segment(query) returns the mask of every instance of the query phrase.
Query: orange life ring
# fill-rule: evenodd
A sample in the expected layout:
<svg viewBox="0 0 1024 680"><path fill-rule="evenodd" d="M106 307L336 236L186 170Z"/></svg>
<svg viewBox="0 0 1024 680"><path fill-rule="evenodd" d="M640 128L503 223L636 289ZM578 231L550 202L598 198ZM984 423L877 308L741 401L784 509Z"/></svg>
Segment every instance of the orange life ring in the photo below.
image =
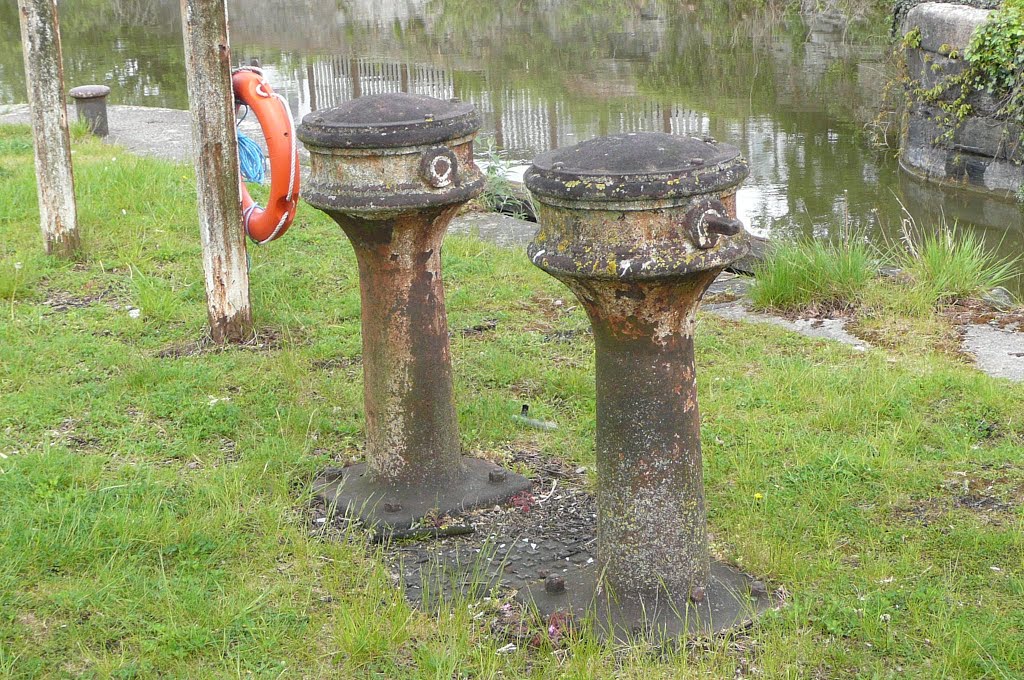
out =
<svg viewBox="0 0 1024 680"><path fill-rule="evenodd" d="M294 220L299 192L300 172L294 124L288 104L280 95L276 94L264 78L262 71L254 67L243 67L232 73L232 86L236 101L248 107L257 116L268 148L271 172L271 185L267 208L262 208L254 201L240 177L240 186L244 227L249 237L261 245L282 236Z"/></svg>

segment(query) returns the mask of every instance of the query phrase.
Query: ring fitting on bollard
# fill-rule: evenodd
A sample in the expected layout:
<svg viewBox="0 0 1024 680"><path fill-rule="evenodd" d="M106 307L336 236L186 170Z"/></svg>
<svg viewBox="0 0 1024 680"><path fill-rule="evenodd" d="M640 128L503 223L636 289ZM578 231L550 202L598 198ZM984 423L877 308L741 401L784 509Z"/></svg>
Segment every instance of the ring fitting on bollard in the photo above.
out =
<svg viewBox="0 0 1024 680"><path fill-rule="evenodd" d="M456 181L456 175L458 167L458 160L448 148L430 149L424 153L420 166L421 177L431 186L435 188L446 188Z"/></svg>

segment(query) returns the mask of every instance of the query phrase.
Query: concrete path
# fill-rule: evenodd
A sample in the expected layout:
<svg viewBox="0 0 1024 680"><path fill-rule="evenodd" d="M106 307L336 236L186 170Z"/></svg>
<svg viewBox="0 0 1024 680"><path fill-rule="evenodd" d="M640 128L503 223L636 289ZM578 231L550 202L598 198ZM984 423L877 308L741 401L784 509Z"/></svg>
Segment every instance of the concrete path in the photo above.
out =
<svg viewBox="0 0 1024 680"><path fill-rule="evenodd" d="M176 162L190 162L192 157L191 119L188 111L161 108L115 105L108 108L109 135L106 139L109 143L122 146L131 152L139 155L159 158ZM10 106L0 106L0 123L14 123L29 124L28 105ZM251 116L239 126L245 134L262 142L262 136L258 122ZM74 112L72 107L68 114L74 119Z"/></svg>
<svg viewBox="0 0 1024 680"><path fill-rule="evenodd" d="M988 375L1006 378L1016 382L1024 382L1024 333L1005 330L986 325L967 325L963 348L975 358L977 367Z"/></svg>
<svg viewBox="0 0 1024 680"><path fill-rule="evenodd" d="M853 335L846 330L846 322L841 319L804 319L790 320L785 318L754 312L749 309L743 300L730 303L705 305L704 310L719 317L732 320L775 325L811 338L831 340L843 343L859 351L865 351L870 348L870 344Z"/></svg>
<svg viewBox="0 0 1024 680"><path fill-rule="evenodd" d="M119 145L136 154L178 162L190 162L192 153L191 120L188 111L146 107L115 105L108 110L110 133L107 142ZM723 318L747 322L772 324L811 338L832 340L846 344L859 351L867 350L871 345L847 332L843 319L813 319L792 321L788 319L750 311L744 298L748 280L726 273L713 287L711 293L724 293L740 298L733 302L705 305L705 311ZM1024 333L1007 331L985 326L970 326L965 330L964 349L976 358L978 368L991 376L1024 382ZM468 213L453 220L449 233L477 236L483 240L508 248L525 248L536 232L537 224L494 213ZM30 123L27 105L0 106L0 123ZM239 126L246 135L262 143L262 135L257 121L251 116ZM300 155L305 165L309 154L300 145ZM514 171L520 179L527 166L517 166Z"/></svg>

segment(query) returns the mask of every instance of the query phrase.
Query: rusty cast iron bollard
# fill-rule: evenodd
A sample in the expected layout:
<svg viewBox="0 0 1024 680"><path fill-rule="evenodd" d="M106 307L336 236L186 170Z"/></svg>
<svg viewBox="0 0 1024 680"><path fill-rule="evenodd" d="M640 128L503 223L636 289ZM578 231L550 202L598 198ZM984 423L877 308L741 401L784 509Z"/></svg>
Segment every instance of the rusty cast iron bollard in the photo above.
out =
<svg viewBox="0 0 1024 680"><path fill-rule="evenodd" d="M365 418L367 434L366 463L347 469L341 480L318 480L317 489L326 502L388 532L401 532L431 512L445 513L500 502L529 487L529 481L485 461L462 457L454 401L448 330L441 273L440 249L447 226L459 207L482 191L484 179L473 161L473 140L480 125L473 106L407 94L385 94L365 97L307 115L297 133L311 153L311 178L302 192L306 202L326 212L343 228L357 255L361 288Z"/></svg>
<svg viewBox="0 0 1024 680"><path fill-rule="evenodd" d="M88 125L90 130L95 136L104 137L109 134L107 107L107 97L110 92L110 88L102 85L88 85L74 88L70 90L69 94L75 101L77 117L78 121L85 121Z"/></svg>
<svg viewBox="0 0 1024 680"><path fill-rule="evenodd" d="M750 247L741 223L735 219L735 193L749 170L735 147L659 133L640 133L597 139L540 156L524 178L538 206L541 227L528 251L532 262L567 285L581 301L593 324L596 349L597 413L598 540L596 568L566 574L564 591L537 586L528 593L544 613L567 609L582 615L598 593L597 613L609 631L656 630L668 635L730 627L766 603L766 598L750 597L746 576L710 561L707 537L693 339L695 315L704 292L728 264L746 255ZM596 592L597 573L602 575L602 589Z"/></svg>

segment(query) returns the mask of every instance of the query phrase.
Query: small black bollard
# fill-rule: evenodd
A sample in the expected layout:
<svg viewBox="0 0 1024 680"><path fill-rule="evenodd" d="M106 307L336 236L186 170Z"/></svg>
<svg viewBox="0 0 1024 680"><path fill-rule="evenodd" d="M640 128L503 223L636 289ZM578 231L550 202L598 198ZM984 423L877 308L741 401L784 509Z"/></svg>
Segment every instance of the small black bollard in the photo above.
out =
<svg viewBox="0 0 1024 680"><path fill-rule="evenodd" d="M579 617L596 609L599 631L624 638L637 630L664 637L719 631L750 620L771 601L741 572L709 559L693 340L696 311L705 292L726 266L749 253L748 237L736 217L735 192L749 171L737 148L714 142L657 133L638 133L596 139L539 156L524 178L537 204L541 227L527 253L534 264L566 284L583 304L592 322L596 347L598 544L596 564L531 587L526 595L545 615L560 611Z"/></svg>
<svg viewBox="0 0 1024 680"><path fill-rule="evenodd" d="M98 137L104 137L109 134L107 104L107 98L110 92L110 88L103 85L88 85L72 88L69 93L75 102L77 117L78 121L85 121L89 126L91 132Z"/></svg>

